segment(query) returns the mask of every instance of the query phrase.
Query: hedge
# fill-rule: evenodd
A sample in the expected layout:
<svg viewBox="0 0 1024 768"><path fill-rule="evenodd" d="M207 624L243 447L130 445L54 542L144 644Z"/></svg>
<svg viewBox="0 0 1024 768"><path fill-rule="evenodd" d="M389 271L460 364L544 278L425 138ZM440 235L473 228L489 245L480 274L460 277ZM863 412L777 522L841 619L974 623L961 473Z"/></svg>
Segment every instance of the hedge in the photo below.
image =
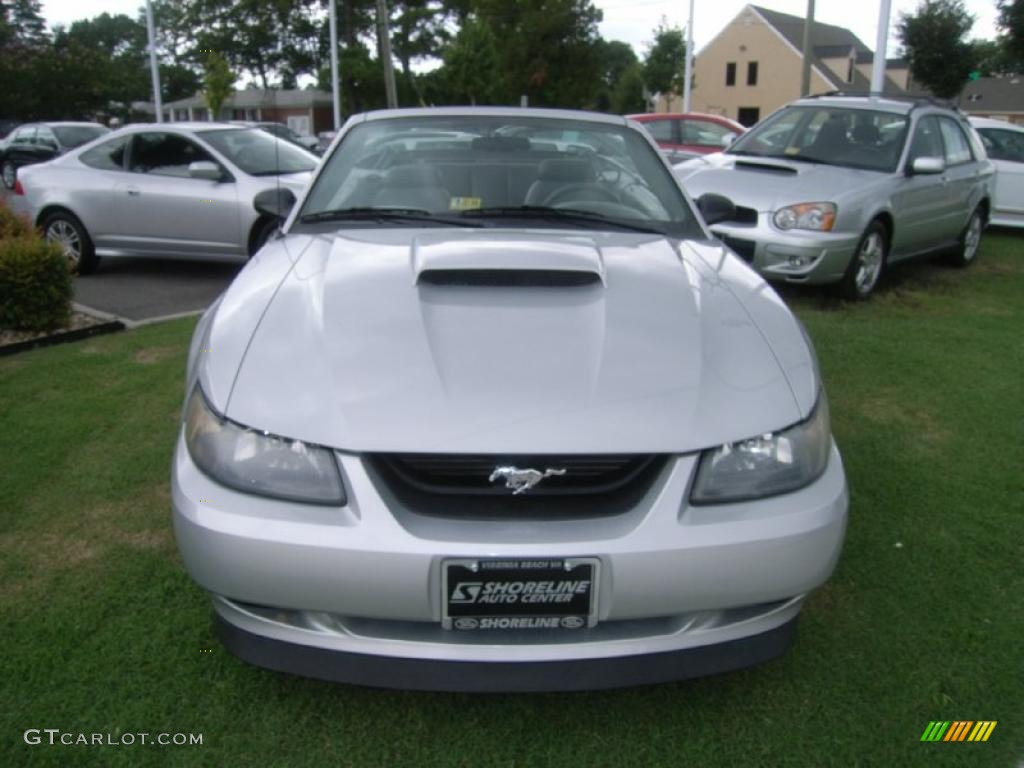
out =
<svg viewBox="0 0 1024 768"><path fill-rule="evenodd" d="M33 229L30 222L27 217L17 215L0 202L0 240L17 237L26 237L33 234Z"/></svg>
<svg viewBox="0 0 1024 768"><path fill-rule="evenodd" d="M27 234L11 237L0 238L0 329L49 331L67 324L70 316L72 295L72 277L69 263L60 247L43 239L31 229ZM11 219L0 212L0 227L6 226Z"/></svg>

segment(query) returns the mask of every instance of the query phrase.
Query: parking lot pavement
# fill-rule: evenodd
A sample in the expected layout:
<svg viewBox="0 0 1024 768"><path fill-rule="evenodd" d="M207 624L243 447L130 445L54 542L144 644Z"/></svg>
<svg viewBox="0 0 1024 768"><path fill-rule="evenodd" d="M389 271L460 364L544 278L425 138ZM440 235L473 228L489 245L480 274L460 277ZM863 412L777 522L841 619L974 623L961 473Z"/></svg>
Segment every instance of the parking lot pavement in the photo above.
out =
<svg viewBox="0 0 1024 768"><path fill-rule="evenodd" d="M103 258L94 274L74 278L74 301L86 307L127 320L130 324L202 311L225 289L241 268L240 263L193 262L167 259Z"/></svg>

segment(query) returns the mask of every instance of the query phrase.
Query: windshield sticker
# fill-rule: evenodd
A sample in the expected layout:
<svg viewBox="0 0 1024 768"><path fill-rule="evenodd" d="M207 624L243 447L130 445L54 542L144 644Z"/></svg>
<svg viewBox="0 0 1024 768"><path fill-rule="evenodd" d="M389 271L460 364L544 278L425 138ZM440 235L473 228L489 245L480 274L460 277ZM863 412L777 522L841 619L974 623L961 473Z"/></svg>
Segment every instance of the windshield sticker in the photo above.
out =
<svg viewBox="0 0 1024 768"><path fill-rule="evenodd" d="M796 146L789 146L785 148L784 153L788 156L798 155L800 152L800 148Z"/></svg>
<svg viewBox="0 0 1024 768"><path fill-rule="evenodd" d="M454 196L450 198L449 210L456 211L461 211L477 209L481 208L482 204L482 199L477 197L466 197Z"/></svg>

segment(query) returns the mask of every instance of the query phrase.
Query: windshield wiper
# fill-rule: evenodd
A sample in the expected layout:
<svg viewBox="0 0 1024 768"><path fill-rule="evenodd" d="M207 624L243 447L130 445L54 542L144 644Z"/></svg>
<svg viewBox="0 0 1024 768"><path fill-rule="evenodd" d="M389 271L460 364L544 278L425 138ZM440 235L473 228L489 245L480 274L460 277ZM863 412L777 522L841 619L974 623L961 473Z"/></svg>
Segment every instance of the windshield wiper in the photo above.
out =
<svg viewBox="0 0 1024 768"><path fill-rule="evenodd" d="M423 209L401 208L353 207L321 211L300 216L299 221L303 223L330 221L367 221L384 223L399 222L406 222L465 227L481 227L479 223L464 220L458 217L435 214Z"/></svg>
<svg viewBox="0 0 1024 768"><path fill-rule="evenodd" d="M542 206L522 205L524 206L503 206L479 208L463 211L460 217L480 217L538 219L553 221L564 221L591 224L601 224L631 231L665 235L665 231L655 226L633 223L584 210L546 207Z"/></svg>

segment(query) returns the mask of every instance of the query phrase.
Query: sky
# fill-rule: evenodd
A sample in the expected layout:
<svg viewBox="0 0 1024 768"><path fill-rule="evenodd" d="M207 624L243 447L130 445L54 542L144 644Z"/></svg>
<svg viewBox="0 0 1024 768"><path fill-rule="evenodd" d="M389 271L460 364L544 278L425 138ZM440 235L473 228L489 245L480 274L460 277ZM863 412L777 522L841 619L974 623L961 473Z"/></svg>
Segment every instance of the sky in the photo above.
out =
<svg viewBox="0 0 1024 768"><path fill-rule="evenodd" d="M595 5L602 9L605 16L599 30L605 39L622 40L631 44L641 58L663 15L670 25L685 26L689 8L687 0L594 0ZM874 49L876 39L879 3L874 0L816 0L815 18L819 21L844 26L852 30L869 48ZM106 12L113 14L124 13L134 17L143 4L138 0L42 0L43 13L49 24L69 24L76 19L87 18ZM743 0L694 0L694 40L696 53L713 38L747 3ZM976 18L972 37L991 38L995 36L996 0L965 0L966 7ZM760 0L757 4L782 12L803 16L807 6L806 0ZM898 52L892 32L899 13L913 11L919 0L892 0L889 52L890 58Z"/></svg>

